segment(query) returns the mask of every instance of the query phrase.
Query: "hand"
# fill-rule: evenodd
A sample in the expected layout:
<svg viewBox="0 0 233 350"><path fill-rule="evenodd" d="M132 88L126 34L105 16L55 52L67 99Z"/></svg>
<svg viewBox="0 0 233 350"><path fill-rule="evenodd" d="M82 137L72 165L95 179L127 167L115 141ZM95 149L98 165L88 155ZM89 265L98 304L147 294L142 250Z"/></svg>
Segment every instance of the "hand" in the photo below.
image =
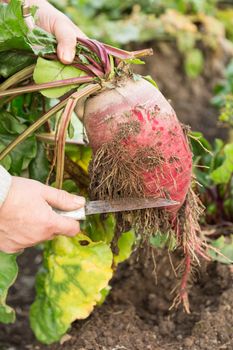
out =
<svg viewBox="0 0 233 350"><path fill-rule="evenodd" d="M28 3L30 6L35 5L39 8L36 13L37 20L36 24L46 31L51 33L55 35L58 42L57 51L58 56L61 61L65 64L69 64L73 61L75 54L75 49L77 41L77 37L86 38L86 35L65 15L56 9L50 4L45 0L28 0Z"/></svg>
<svg viewBox="0 0 233 350"><path fill-rule="evenodd" d="M12 177L12 184L10 190L6 199L0 208L0 250L7 253L14 253L43 241L53 239L55 235L62 234L69 236L74 236L81 230L78 222L72 219L64 217L54 212L51 207L63 210L74 210L83 207L85 203L85 199L51 187L44 185L39 182L33 180L17 177Z"/></svg>

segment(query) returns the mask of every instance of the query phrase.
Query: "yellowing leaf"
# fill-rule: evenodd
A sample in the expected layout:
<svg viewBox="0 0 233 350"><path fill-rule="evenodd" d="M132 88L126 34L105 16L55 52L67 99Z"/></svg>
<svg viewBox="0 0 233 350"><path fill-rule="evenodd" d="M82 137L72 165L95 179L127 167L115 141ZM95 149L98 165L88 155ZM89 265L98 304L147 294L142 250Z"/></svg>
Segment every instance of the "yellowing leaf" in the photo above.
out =
<svg viewBox="0 0 233 350"><path fill-rule="evenodd" d="M84 72L74 67L67 65L65 65L57 61L50 61L42 58L38 58L36 66L34 72L33 76L34 80L37 84L41 84L51 82L72 78L75 78L86 75ZM67 86L56 88L42 90L41 93L45 96L51 98L58 98L63 95L67 92L79 85L70 85Z"/></svg>
<svg viewBox="0 0 233 350"><path fill-rule="evenodd" d="M31 326L38 340L44 343L49 344L60 339L66 332L74 320L88 318L94 307L102 298L102 292L108 285L108 283L112 276L112 253L110 248L105 242L93 242L86 235L80 234L73 238L69 238L60 236L51 243L49 248L45 255L46 266L44 271L40 273L37 282L37 297L31 308L30 315Z"/></svg>
<svg viewBox="0 0 233 350"><path fill-rule="evenodd" d="M81 167L85 172L86 173L88 173L88 169L92 156L92 151L90 147L81 145L77 146L77 145L68 144L67 146L66 144L66 153L70 158L70 159Z"/></svg>

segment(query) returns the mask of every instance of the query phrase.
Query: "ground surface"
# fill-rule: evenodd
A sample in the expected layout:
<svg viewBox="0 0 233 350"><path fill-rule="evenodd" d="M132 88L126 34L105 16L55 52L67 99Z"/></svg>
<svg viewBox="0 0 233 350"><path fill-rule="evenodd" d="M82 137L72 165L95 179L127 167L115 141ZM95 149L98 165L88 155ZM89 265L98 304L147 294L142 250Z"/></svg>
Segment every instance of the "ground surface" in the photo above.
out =
<svg viewBox="0 0 233 350"><path fill-rule="evenodd" d="M11 292L9 300L10 304L16 306L18 316L15 325L0 326L0 350L19 350L23 349L40 350L121 350L184 350L188 349L197 350L233 350L233 295L232 290L233 280L229 267L220 264L212 263L202 268L197 281L190 292L191 309L192 313L188 315L184 313L182 309L168 311L172 298L170 292L174 283L174 277L167 255L160 256L157 268L158 283L156 285L151 266L143 267L139 264L123 264L112 283L113 287L112 292L106 303L95 311L89 319L75 323L69 333L71 338L62 344L57 344L45 347L38 344L35 340L29 328L28 319L28 304L32 301L34 293L33 286L34 280L32 273L40 258L34 249L26 253L20 260L21 274Z"/></svg>

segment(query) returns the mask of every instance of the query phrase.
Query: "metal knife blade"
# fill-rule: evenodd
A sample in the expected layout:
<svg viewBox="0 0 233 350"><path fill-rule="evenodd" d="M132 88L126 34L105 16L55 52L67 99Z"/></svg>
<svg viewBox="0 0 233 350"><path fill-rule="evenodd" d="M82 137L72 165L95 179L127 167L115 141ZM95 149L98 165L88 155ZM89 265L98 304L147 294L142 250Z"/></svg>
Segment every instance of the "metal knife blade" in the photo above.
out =
<svg viewBox="0 0 233 350"><path fill-rule="evenodd" d="M127 211L137 210L149 208L157 208L171 206L179 204L179 202L174 201L162 198L123 198L125 199L110 200L106 201L106 200L91 201L86 203L85 207L72 211L63 211L56 209L54 209L57 213L63 216L72 218L78 220L85 220L87 214L88 215L106 213L111 213Z"/></svg>

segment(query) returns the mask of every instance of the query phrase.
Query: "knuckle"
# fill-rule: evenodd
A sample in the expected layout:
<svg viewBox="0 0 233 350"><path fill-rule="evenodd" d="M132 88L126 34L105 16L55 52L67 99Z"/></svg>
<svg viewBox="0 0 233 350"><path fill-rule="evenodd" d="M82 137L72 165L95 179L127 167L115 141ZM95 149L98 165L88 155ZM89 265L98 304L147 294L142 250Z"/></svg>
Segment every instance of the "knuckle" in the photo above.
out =
<svg viewBox="0 0 233 350"><path fill-rule="evenodd" d="M50 218L49 216L45 224L44 231L45 235L48 236L46 235L51 235L54 231L55 226L56 224L54 220L54 218L52 215Z"/></svg>
<svg viewBox="0 0 233 350"><path fill-rule="evenodd" d="M61 190L60 189L57 193L57 201L58 203L62 203L67 202L68 198L68 196L66 192L67 191Z"/></svg>
<svg viewBox="0 0 233 350"><path fill-rule="evenodd" d="M69 234L72 236L74 236L80 232L80 226L78 222L73 222L75 223L71 226L73 227L70 227Z"/></svg>
<svg viewBox="0 0 233 350"><path fill-rule="evenodd" d="M4 253L9 254L13 254L21 250L7 245L4 246L0 246L0 251L2 251Z"/></svg>

